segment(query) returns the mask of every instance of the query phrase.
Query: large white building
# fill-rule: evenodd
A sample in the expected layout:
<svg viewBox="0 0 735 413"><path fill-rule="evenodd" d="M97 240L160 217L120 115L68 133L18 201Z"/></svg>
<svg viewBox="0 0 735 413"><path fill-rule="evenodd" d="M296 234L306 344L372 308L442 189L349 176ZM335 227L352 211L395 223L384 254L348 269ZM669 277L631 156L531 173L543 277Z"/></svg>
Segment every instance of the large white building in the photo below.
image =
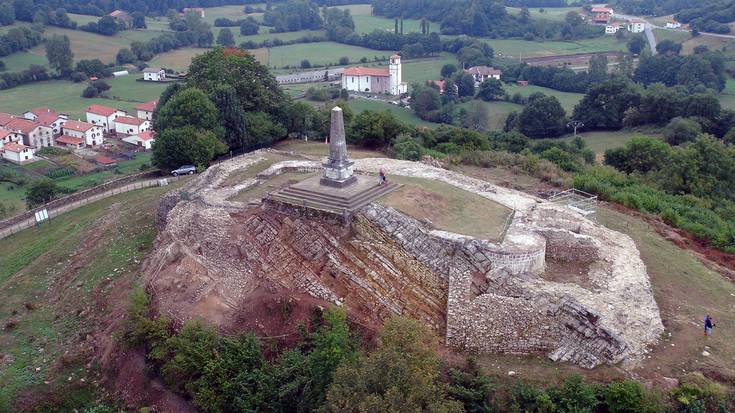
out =
<svg viewBox="0 0 735 413"><path fill-rule="evenodd" d="M402 81L401 55L391 55L388 69L379 68L355 67L345 69L342 76L342 88L351 91L357 92L380 93L395 95L399 95L407 92L407 84Z"/></svg>
<svg viewBox="0 0 735 413"><path fill-rule="evenodd" d="M102 126L80 121L70 120L63 125L62 130L63 134L70 137L83 139L85 146L94 146L102 144L104 140Z"/></svg>
<svg viewBox="0 0 735 413"><path fill-rule="evenodd" d="M105 133L111 133L115 131L115 119L122 116L126 116L125 112L117 109L97 104L92 104L86 110L86 118L87 122L102 128Z"/></svg>

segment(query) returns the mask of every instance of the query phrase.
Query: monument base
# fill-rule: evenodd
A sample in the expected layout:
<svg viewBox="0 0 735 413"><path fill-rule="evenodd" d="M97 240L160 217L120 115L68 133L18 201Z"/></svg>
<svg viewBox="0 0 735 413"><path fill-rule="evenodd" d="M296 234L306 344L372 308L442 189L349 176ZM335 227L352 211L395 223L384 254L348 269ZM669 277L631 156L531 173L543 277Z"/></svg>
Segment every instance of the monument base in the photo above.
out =
<svg viewBox="0 0 735 413"><path fill-rule="evenodd" d="M337 180L326 177L322 177L320 180L320 185L337 188L343 188L348 186L357 182L357 176L353 175L343 180Z"/></svg>

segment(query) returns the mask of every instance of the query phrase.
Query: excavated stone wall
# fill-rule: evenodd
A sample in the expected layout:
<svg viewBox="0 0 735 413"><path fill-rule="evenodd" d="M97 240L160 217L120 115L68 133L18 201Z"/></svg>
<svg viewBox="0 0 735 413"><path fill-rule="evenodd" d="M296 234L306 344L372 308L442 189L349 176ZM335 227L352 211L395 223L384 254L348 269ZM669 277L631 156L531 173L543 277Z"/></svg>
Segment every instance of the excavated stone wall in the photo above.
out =
<svg viewBox="0 0 735 413"><path fill-rule="evenodd" d="M348 222L300 208L287 208L267 202L245 203L229 200L234 194L285 171L315 171L320 162L307 160L279 162L256 177L233 186L222 185L231 173L263 159L263 151L215 165L176 195L163 202L158 222L162 226L154 256L147 263L146 274L157 305L164 313L182 320L197 317L223 327L247 313L253 296L265 292L284 295L305 293L323 302L346 306L351 313L377 324L393 314L404 314L420 319L445 336L449 345L470 351L533 354L545 354L555 360L569 361L586 367L640 358L664 330L643 263L631 238L598 225L565 208L546 203L534 197L425 164L385 159L356 159L356 171L373 174L382 168L386 173L440 180L512 208L515 212L504 238L498 243L437 230L388 207L371 203ZM563 262L584 263L586 284L544 280L547 258Z"/></svg>

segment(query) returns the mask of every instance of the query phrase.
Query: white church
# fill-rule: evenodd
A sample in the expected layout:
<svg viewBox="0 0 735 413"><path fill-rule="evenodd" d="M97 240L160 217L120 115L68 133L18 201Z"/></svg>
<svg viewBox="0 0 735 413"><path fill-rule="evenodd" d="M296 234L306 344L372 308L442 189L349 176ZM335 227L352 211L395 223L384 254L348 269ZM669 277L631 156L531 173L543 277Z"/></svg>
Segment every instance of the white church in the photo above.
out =
<svg viewBox="0 0 735 413"><path fill-rule="evenodd" d="M345 69L342 75L342 88L351 91L358 92L381 93L393 95L399 95L407 92L407 84L402 82L401 61L401 55L391 55L388 69L379 68L357 67L353 67Z"/></svg>

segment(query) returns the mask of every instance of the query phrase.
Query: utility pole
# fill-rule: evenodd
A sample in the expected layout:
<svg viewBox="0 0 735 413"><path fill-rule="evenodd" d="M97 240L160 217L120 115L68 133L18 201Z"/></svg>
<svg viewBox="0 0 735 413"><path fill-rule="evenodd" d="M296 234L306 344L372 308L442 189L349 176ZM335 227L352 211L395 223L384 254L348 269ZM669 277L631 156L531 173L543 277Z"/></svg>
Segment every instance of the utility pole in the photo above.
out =
<svg viewBox="0 0 735 413"><path fill-rule="evenodd" d="M584 126L583 122L575 120L568 122L566 126L568 127L572 127L574 131L574 138L578 137L577 136L577 129Z"/></svg>

